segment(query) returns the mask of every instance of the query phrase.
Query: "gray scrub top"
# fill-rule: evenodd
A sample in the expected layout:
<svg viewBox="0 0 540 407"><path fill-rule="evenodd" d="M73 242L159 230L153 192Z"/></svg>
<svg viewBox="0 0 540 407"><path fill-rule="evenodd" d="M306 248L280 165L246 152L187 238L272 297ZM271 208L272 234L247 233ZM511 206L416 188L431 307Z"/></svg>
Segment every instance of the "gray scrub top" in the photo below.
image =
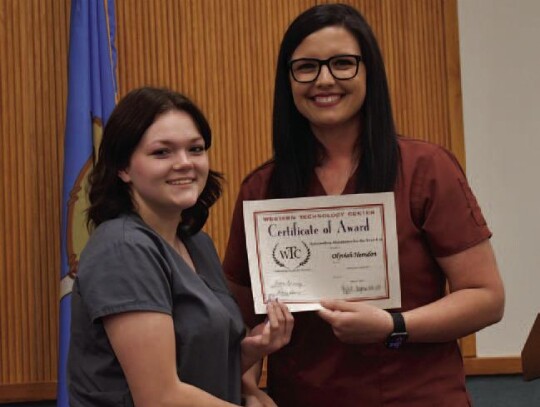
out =
<svg viewBox="0 0 540 407"><path fill-rule="evenodd" d="M192 271L174 249L142 221L138 215L129 214L103 223L96 228L81 255L78 272L73 286L70 348L68 360L68 381L71 407L86 406L132 406L133 402L124 374L111 346L101 321L101 317L131 311L152 311L172 315L175 331L177 372L180 380L200 388L224 400L239 404L241 380L240 343L244 335L243 321L237 305L227 289L218 255L210 238L203 231L183 239L198 273Z"/></svg>

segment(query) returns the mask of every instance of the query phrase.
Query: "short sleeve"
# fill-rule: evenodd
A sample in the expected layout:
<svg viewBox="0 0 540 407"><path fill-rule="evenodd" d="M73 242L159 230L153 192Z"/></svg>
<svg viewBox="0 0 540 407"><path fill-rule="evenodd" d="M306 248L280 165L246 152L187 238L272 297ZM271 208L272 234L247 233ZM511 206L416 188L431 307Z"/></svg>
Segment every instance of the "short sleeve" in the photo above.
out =
<svg viewBox="0 0 540 407"><path fill-rule="evenodd" d="M172 314L172 301L170 283L170 271L166 262L155 244L149 239L108 239L101 236L96 236L82 253L76 283L82 299L86 306L93 322L104 316L131 311L153 311Z"/></svg>
<svg viewBox="0 0 540 407"><path fill-rule="evenodd" d="M411 188L411 204L413 215L426 236L433 254L437 257L443 257L458 253L471 247L489 238L491 234L476 199L456 158L448 151L438 147L433 153L423 157L418 163Z"/></svg>

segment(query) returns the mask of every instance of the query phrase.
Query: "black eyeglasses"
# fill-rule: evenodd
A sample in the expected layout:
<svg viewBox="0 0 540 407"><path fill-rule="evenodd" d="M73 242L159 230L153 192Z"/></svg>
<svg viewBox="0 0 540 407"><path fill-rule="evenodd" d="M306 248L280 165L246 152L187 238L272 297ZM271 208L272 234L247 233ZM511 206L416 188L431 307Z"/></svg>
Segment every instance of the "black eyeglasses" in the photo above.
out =
<svg viewBox="0 0 540 407"><path fill-rule="evenodd" d="M332 76L338 80L346 80L351 79L357 75L359 63L362 61L362 56L358 55L337 55L325 60L322 60L314 58L302 58L289 61L289 69L294 80L300 83L307 83L315 81L320 74L322 66L327 66Z"/></svg>

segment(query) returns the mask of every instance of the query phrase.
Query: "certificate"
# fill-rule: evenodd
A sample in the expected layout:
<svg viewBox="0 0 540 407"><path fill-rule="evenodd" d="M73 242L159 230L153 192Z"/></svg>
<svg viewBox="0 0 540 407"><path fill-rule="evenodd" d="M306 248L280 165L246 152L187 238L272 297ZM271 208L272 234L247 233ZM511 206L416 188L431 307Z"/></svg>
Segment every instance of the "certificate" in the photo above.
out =
<svg viewBox="0 0 540 407"><path fill-rule="evenodd" d="M243 206L247 252L256 314L266 313L266 303L274 297L287 304L291 312L321 309L320 299L341 299L353 301L365 301L382 308L400 308L401 302L394 193L376 193L372 194L361 194L252 201L244 201Z"/></svg>

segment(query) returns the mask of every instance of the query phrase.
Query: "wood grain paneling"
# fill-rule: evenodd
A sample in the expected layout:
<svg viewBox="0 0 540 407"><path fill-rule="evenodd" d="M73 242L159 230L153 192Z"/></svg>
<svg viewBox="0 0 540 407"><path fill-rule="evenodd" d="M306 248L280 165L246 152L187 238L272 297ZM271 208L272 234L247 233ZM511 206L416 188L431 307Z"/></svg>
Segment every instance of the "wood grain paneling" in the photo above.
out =
<svg viewBox="0 0 540 407"><path fill-rule="evenodd" d="M70 0L0 0L0 181L0 234L2 241L0 248L0 401L16 398L20 400L51 396L51 385L56 379L56 362L62 166L67 79L67 52ZM119 90L121 96L134 87L145 85L167 86L183 92L196 101L207 114L214 132L214 144L211 150L212 167L226 174L225 195L214 208L206 228L213 237L220 253L224 252L235 197L244 175L271 156L271 115L275 64L280 40L289 22L304 9L321 1L297 0L117 0L116 9ZM373 27L383 49L398 129L404 135L433 141L448 147L464 162L457 28L456 0L348 0L362 11ZM470 346L467 354L474 357Z"/></svg>
<svg viewBox="0 0 540 407"><path fill-rule="evenodd" d="M0 1L0 143L1 147L0 234L2 241L0 251L0 399L20 399L21 385L37 386L38 392L56 381L57 329L58 299L57 294L59 254L60 199L63 131L65 113L67 28L68 20L68 2L59 0L31 0L9 1Z"/></svg>
<svg viewBox="0 0 540 407"><path fill-rule="evenodd" d="M473 357L464 359L464 364L466 375L480 375L503 374L518 374L522 373L522 364L521 357L518 356L514 357L489 357L477 358Z"/></svg>

